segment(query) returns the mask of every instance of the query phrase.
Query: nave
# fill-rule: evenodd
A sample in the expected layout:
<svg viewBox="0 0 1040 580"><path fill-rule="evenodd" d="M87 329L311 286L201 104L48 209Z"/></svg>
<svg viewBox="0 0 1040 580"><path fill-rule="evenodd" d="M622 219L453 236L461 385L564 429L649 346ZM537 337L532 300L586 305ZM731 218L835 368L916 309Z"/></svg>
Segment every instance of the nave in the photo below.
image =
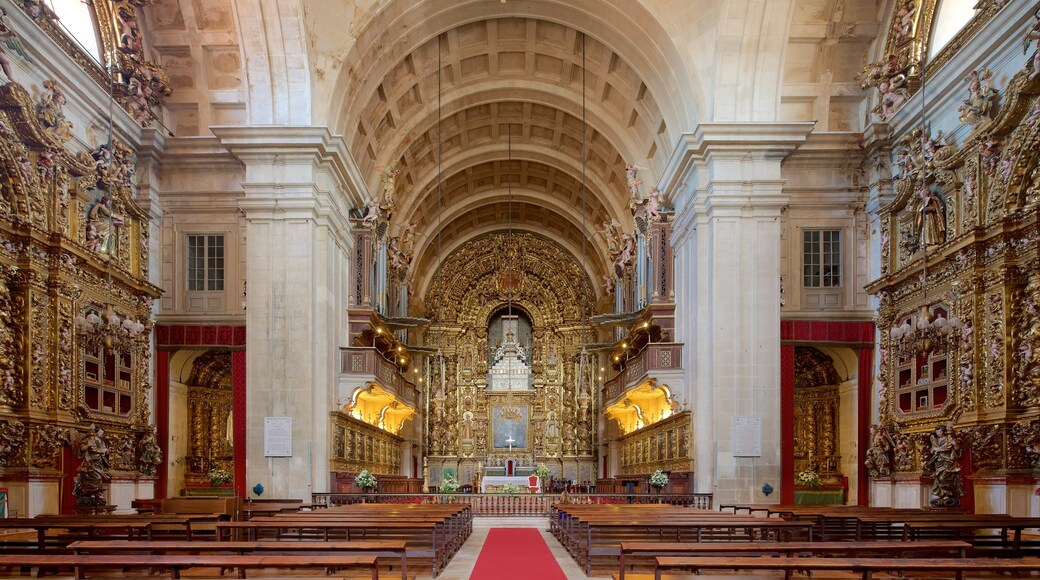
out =
<svg viewBox="0 0 1040 580"><path fill-rule="evenodd" d="M3 524L11 532L0 537L0 568L13 577L44 573L119 580L148 574L190 579L219 577L227 570L252 579L335 577L499 580L603 578L637 580L648 578L721 578L811 576L815 578L984 578L1040 572L1040 518L915 509L757 504L724 504L711 509L664 503L674 498L661 497L655 502L629 503L639 497L603 502L552 501L548 516L475 516L473 505L430 498L426 502L283 505L258 503L230 518L197 513L185 518L153 512L129 516L43 516L11 519Z"/></svg>

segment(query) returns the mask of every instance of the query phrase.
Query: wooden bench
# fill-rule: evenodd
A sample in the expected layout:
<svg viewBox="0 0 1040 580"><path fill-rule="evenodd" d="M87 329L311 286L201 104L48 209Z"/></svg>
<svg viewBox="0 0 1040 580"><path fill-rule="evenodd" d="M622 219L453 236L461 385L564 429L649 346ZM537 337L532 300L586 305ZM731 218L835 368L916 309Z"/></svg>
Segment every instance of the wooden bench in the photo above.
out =
<svg viewBox="0 0 1040 580"><path fill-rule="evenodd" d="M669 556L730 556L779 555L789 557L801 555L872 555L888 557L907 555L944 555L964 557L971 545L962 541L926 541L912 542L890 541L868 542L774 542L693 543L625 542L620 545L619 568L619 578L624 580L626 567L633 558L651 558Z"/></svg>
<svg viewBox="0 0 1040 580"><path fill-rule="evenodd" d="M655 534L660 542L668 540L693 542L792 541L799 540L812 541L813 522L791 522L778 519L736 515L714 511L691 509L678 509L673 506L647 506L643 505L603 506L561 504L556 506L550 528L556 536L587 574L591 573L592 558L598 556L620 556L620 543L627 541L645 541L650 534Z"/></svg>
<svg viewBox="0 0 1040 580"><path fill-rule="evenodd" d="M259 532L265 530L274 531L278 539L293 537L288 534L289 530L295 530L297 534L309 530L317 532L327 543L334 533L342 533L349 543L352 532L362 535L370 534L385 537L403 538L412 543L412 555L416 557L429 557L433 562L433 575L437 576L447 563L453 553L448 550L442 523L437 521L403 522L391 520L345 521L313 521L309 522L277 521L273 518L261 518L247 522L220 522L216 524L218 538L232 537L235 530L245 532L247 541L255 541ZM224 543L227 539L221 539L217 544Z"/></svg>
<svg viewBox="0 0 1040 580"><path fill-rule="evenodd" d="M860 574L863 580L870 580L875 572L889 572L903 574L909 572L919 572L948 573L961 580L965 572L1018 573L1040 571L1040 558L1004 559L1000 558L892 558L770 557L766 558L752 557L659 557L655 559L655 579L660 580L664 572L679 570L780 570L788 574L798 570L813 571L845 571Z"/></svg>
<svg viewBox="0 0 1040 580"><path fill-rule="evenodd" d="M240 578L245 578L245 569L250 568L280 568L369 569L373 580L378 580L378 556L367 555L152 555L91 555L0 555L0 567L25 567L38 568L53 567L74 569L76 578L84 579L86 570L100 568L143 569L167 568L171 570L171 578L180 579L180 570L187 568L206 567L222 569L227 568L238 568Z"/></svg>
<svg viewBox="0 0 1040 580"><path fill-rule="evenodd" d="M400 559L402 580L407 580L407 566L406 543L402 541L305 542L233 542L161 541L80 541L72 543L67 547L75 554L138 554L142 553L157 554L208 554L223 553L239 555L261 552L267 555L297 555L303 553L311 555L361 554Z"/></svg>

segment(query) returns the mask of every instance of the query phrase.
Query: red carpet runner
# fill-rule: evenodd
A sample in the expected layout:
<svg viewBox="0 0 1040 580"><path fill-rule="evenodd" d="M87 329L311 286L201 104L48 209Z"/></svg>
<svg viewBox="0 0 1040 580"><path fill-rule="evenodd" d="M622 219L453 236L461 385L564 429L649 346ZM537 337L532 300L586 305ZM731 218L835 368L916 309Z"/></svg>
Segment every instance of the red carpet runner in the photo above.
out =
<svg viewBox="0 0 1040 580"><path fill-rule="evenodd" d="M531 528L491 528L489 532L469 580L568 580L537 529Z"/></svg>

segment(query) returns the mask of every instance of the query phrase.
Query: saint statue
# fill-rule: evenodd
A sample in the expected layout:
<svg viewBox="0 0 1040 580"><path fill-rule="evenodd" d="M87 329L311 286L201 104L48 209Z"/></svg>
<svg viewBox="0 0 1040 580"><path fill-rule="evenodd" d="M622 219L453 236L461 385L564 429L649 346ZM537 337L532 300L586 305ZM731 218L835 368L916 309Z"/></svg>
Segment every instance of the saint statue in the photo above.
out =
<svg viewBox="0 0 1040 580"><path fill-rule="evenodd" d="M921 242L925 249L929 246L939 245L945 242L946 236L946 227L945 204L938 192L940 185L934 184L922 186L919 192L919 198L915 218L915 230L920 237Z"/></svg>
<svg viewBox="0 0 1040 580"><path fill-rule="evenodd" d="M85 211L85 242L88 249L96 253L112 255L116 255L116 228L122 226L123 222L122 218L114 212L112 198L106 191L100 191L88 205Z"/></svg>
<svg viewBox="0 0 1040 580"><path fill-rule="evenodd" d="M956 507L960 505L960 498L965 492L960 472L960 459L962 452L960 445L952 431L946 425L938 424L930 438L931 449L929 458L924 466L924 473L932 476L931 505L937 507Z"/></svg>

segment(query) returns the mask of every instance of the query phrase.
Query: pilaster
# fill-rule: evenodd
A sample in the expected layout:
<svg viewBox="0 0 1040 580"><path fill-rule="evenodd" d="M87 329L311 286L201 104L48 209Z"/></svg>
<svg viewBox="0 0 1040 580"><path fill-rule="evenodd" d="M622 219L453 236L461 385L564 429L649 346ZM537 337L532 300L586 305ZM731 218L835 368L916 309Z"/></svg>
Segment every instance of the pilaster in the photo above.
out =
<svg viewBox="0 0 1040 580"><path fill-rule="evenodd" d="M362 205L362 180L341 138L330 135L324 127L217 127L212 132L244 165L243 196L238 207L245 214L247 243L246 353L244 361L248 391L245 408L246 460L244 475L247 488L260 481L273 497L309 498L311 492L329 490L329 414L334 408L340 339L347 322L347 276L353 243L348 217L350 208ZM264 418L273 416L293 418L292 457L264 457Z"/></svg>
<svg viewBox="0 0 1040 580"><path fill-rule="evenodd" d="M665 169L662 187L676 206L674 248L676 255L677 320L676 339L685 343L686 397L693 405L695 491L714 492L718 501L764 501L760 489L765 482L781 490L780 453L780 216L788 201L780 168L784 158L803 143L813 128L813 123L722 123L700 125L695 132L684 135ZM758 417L762 425L760 457L734 457L733 425L736 417Z"/></svg>

